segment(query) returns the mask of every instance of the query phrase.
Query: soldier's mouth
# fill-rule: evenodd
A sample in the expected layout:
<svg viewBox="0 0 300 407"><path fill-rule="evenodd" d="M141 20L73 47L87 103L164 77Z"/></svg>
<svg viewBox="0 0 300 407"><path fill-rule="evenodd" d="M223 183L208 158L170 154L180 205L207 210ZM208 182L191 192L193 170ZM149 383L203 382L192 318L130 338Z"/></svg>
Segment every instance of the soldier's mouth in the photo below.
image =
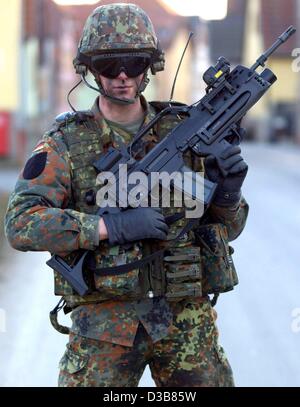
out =
<svg viewBox="0 0 300 407"><path fill-rule="evenodd" d="M113 88L118 89L122 89L120 90L128 89L132 88L132 86L117 86Z"/></svg>

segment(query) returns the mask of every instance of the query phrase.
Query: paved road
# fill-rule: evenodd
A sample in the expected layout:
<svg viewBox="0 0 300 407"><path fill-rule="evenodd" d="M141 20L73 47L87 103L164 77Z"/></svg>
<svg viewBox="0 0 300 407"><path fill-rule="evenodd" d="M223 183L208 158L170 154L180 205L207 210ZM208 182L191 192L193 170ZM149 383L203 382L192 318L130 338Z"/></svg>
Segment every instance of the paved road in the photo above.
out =
<svg viewBox="0 0 300 407"><path fill-rule="evenodd" d="M219 312L219 325L222 341L230 359L236 378L236 384L240 386L300 386L300 357L299 352L300 338L299 325L292 315L300 306L300 258L299 243L300 221L300 150L293 147L287 147L251 145L246 148L245 156L250 165L250 171L245 184L244 193L251 206L248 222L245 231L234 244L236 252L235 260L239 272L240 284L234 292L225 294L221 297L217 308Z"/></svg>
<svg viewBox="0 0 300 407"><path fill-rule="evenodd" d="M300 149L289 146L266 146L258 144L252 144L245 147L245 156L251 168L245 184L244 193L251 206L248 223L244 232L234 244L236 265L239 272L240 284L234 291L221 296L217 305L218 319L221 341L228 355L235 374L236 386L300 386L300 317L297 324L296 314L300 315L300 252L299 248L300 214L299 204L300 200ZM6 246L1 258L0 273L0 332L0 346L0 386L56 386L58 361L63 353L67 338L53 330L48 321L48 312L57 302L52 293L53 282L51 273L44 264L48 256L42 253L18 253ZM154 386L148 368L141 379L140 386ZM69 324L68 317L64 317L63 322Z"/></svg>

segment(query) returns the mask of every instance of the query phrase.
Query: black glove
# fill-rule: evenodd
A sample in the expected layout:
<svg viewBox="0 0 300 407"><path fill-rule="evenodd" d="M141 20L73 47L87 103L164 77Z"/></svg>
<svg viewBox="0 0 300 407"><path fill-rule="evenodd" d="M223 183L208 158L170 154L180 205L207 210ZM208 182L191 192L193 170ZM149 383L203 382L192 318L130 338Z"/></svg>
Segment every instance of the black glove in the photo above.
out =
<svg viewBox="0 0 300 407"><path fill-rule="evenodd" d="M208 179L218 184L218 186L214 198L214 203L217 205L227 207L232 206L239 202L241 195L241 188L248 170L248 166L240 154L241 150L239 146L235 145L233 146L229 146L217 159L213 156L208 156L205 160L205 169Z"/></svg>
<svg viewBox="0 0 300 407"><path fill-rule="evenodd" d="M114 214L104 214L103 219L106 226L110 245L123 244L130 242L137 241L150 238L154 239L165 240L167 236L169 228L165 222L165 219L160 208L145 208L139 207L134 209L130 209Z"/></svg>

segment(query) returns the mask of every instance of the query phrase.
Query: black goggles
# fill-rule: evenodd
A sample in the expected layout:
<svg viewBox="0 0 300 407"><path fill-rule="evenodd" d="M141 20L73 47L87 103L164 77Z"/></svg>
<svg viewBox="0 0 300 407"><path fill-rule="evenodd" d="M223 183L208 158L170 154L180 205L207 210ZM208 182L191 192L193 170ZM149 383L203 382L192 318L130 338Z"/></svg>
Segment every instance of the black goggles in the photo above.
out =
<svg viewBox="0 0 300 407"><path fill-rule="evenodd" d="M93 56L91 59L91 68L101 75L107 78L113 79L119 76L122 71L130 78L136 77L143 73L148 69L151 64L152 59L150 55L146 53L142 53L138 54L116 54Z"/></svg>

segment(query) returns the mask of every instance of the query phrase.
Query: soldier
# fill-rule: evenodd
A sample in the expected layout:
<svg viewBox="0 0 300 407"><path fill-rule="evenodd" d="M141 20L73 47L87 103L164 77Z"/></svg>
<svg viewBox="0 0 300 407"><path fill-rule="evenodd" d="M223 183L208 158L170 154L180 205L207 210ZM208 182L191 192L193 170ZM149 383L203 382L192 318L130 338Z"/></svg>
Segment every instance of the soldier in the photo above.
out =
<svg viewBox="0 0 300 407"><path fill-rule="evenodd" d="M215 324L216 316L210 294L218 294L232 289L238 282L231 256L233 249L227 244L240 234L246 222L248 206L241 194L241 188L247 172L247 166L241 156L239 146L230 147L218 163L213 156L206 159L206 176L219 184L212 204L189 232L174 240L187 221L181 220L168 227L165 221L165 214L174 212L175 208L164 209L163 213L153 208L136 208L100 217L96 214L98 207L95 199L98 188L93 162L111 146L118 147L129 143L140 128L145 125L164 107L164 103L148 103L142 95L148 83L148 69L154 74L164 69L164 57L150 19L142 9L133 4L119 4L100 5L88 18L83 31L74 65L85 81L88 70L94 75L100 94L90 111L59 115L53 128L45 134L33 151L22 172L10 198L6 219L6 234L11 245L18 250L48 251L61 256L71 264L81 249L93 251L93 255L83 268L90 290L87 295L79 296L60 274L55 271L55 294L64 298L64 312L71 312L72 325L70 330L60 326L55 318L58 307L52 313L52 323L62 332L70 334L66 350L60 362L59 386L137 386L145 368L149 364L156 386L234 386L232 372L224 352L218 341L218 332ZM145 154L182 119L170 115L163 118L143 140ZM163 247L165 256L124 273L117 273L118 266L131 263ZM203 159L186 156L194 170L203 170ZM228 176L224 179L220 173L221 167L228 169ZM104 268L112 273L103 273Z"/></svg>

